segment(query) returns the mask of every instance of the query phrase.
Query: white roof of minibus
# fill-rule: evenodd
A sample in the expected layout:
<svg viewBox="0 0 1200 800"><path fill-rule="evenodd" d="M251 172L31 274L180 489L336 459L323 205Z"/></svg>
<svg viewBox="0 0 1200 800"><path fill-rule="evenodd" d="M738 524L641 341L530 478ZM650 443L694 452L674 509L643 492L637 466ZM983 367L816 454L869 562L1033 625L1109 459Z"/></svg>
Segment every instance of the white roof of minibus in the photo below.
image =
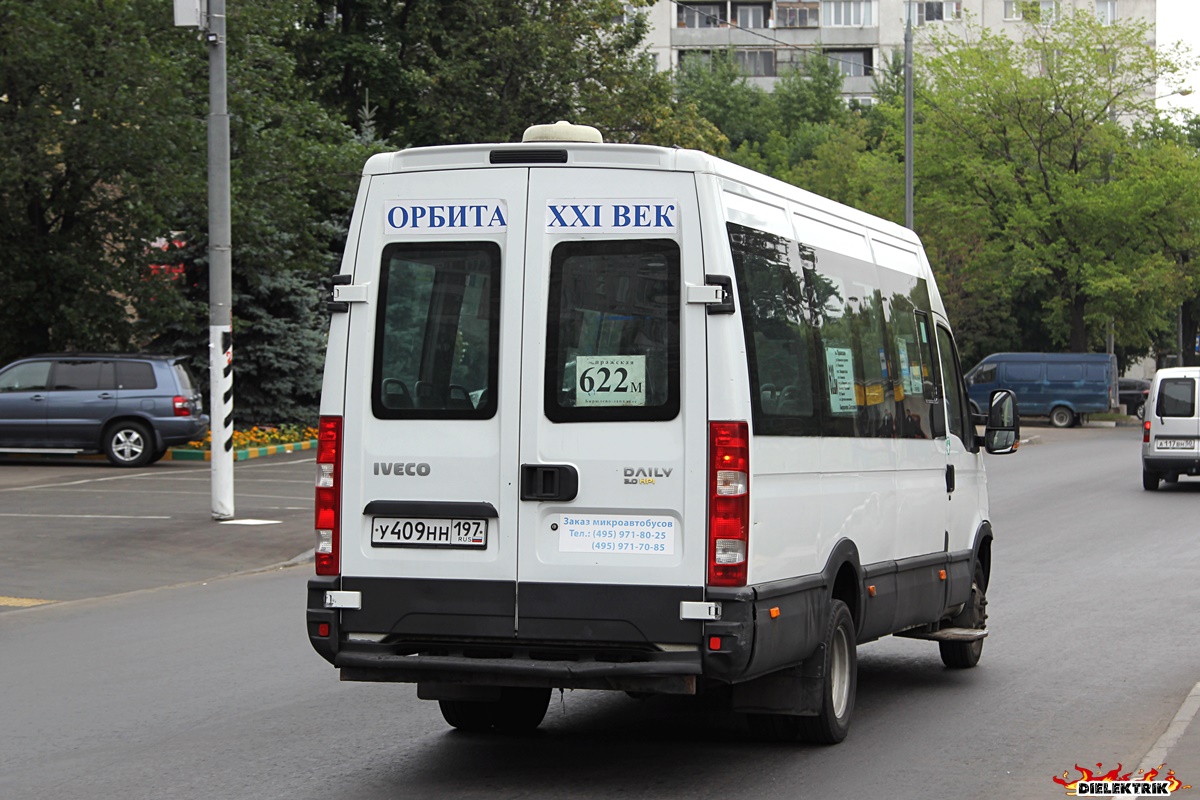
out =
<svg viewBox="0 0 1200 800"><path fill-rule="evenodd" d="M371 156L363 169L364 176L412 172L490 168L567 167L663 170L711 174L819 209L866 228L916 245L920 242L915 233L902 226L697 150L631 144L559 142L450 145L414 148ZM563 164L536 162L491 163L492 152L546 151L565 150L569 159Z"/></svg>

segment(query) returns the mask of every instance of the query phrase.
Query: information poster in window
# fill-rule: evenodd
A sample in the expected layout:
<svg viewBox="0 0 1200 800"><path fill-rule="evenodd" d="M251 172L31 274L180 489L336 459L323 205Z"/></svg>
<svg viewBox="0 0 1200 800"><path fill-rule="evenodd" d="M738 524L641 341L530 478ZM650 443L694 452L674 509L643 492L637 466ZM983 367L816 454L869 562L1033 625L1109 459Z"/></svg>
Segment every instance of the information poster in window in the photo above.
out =
<svg viewBox="0 0 1200 800"><path fill-rule="evenodd" d="M923 393L919 362L910 362L908 350L908 343L905 338L897 337L897 347L901 368L901 377L905 395L919 395Z"/></svg>
<svg viewBox="0 0 1200 800"><path fill-rule="evenodd" d="M611 356L577 356L576 361L576 407L646 406L645 379L645 355L615 355Z"/></svg>
<svg viewBox="0 0 1200 800"><path fill-rule="evenodd" d="M854 387L854 367L852 350L847 348L826 347L826 360L829 398L832 414L855 414L857 410Z"/></svg>

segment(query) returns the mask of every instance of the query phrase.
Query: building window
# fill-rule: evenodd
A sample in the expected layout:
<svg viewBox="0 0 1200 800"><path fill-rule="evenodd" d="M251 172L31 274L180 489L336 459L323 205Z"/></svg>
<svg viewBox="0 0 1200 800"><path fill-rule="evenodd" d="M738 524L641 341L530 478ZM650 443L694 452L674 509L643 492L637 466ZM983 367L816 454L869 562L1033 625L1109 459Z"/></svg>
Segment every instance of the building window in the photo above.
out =
<svg viewBox="0 0 1200 800"><path fill-rule="evenodd" d="M1057 0L1025 0L1023 4L1023 17L1031 22L1049 25L1056 20Z"/></svg>
<svg viewBox="0 0 1200 800"><path fill-rule="evenodd" d="M1096 5L1096 13L1099 20L1103 25L1113 25L1116 19L1116 0L1097 0Z"/></svg>
<svg viewBox="0 0 1200 800"><path fill-rule="evenodd" d="M1009 21L1022 19L1021 11L1022 0L1004 0L1004 19Z"/></svg>
<svg viewBox="0 0 1200 800"><path fill-rule="evenodd" d="M678 53L679 65L683 66L685 62L688 64L702 64L707 65L711 64L712 54L710 50L692 49L681 49Z"/></svg>
<svg viewBox="0 0 1200 800"><path fill-rule="evenodd" d="M856 50L826 50L826 55L834 66L839 69L844 77L861 77L871 75L873 66L872 49L860 49Z"/></svg>
<svg viewBox="0 0 1200 800"><path fill-rule="evenodd" d="M719 4L709 4L679 5L677 15L677 27L696 28L712 28L719 27L724 21L725 3Z"/></svg>
<svg viewBox="0 0 1200 800"><path fill-rule="evenodd" d="M761 77L772 77L776 75L775 54L773 50L749 50L737 49L735 53L735 57L743 72L748 76Z"/></svg>
<svg viewBox="0 0 1200 800"><path fill-rule="evenodd" d="M919 26L932 22L961 19L961 2L937 0L933 2L919 2L915 4L916 10L916 17L915 24Z"/></svg>
<svg viewBox="0 0 1200 800"><path fill-rule="evenodd" d="M873 0L823 0L822 14L825 26L843 27L848 26L870 26L874 24L872 12Z"/></svg>
<svg viewBox="0 0 1200 800"><path fill-rule="evenodd" d="M733 4L733 17L740 28L767 28L770 15L770 4Z"/></svg>
<svg viewBox="0 0 1200 800"><path fill-rule="evenodd" d="M819 26L819 3L815 2L799 3L780 3L776 5L776 27L783 28L810 28Z"/></svg>

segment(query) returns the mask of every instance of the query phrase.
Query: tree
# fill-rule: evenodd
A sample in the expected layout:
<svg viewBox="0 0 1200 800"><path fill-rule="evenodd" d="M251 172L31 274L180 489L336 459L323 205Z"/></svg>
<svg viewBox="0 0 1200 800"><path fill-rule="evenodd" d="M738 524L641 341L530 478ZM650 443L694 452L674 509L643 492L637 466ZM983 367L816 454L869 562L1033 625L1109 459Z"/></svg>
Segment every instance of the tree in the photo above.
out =
<svg viewBox="0 0 1200 800"><path fill-rule="evenodd" d="M159 303L170 305L173 286L151 273L150 265L161 253L148 246L171 231L177 211L202 192L204 130L195 103L183 89L197 78L185 53L186 43L171 27L170 11L154 0L112 0L103 4L85 0L0 0L0 254L0 316L0 362L38 351L76 349L131 349L144 345L137 323Z"/></svg>
<svg viewBox="0 0 1200 800"><path fill-rule="evenodd" d="M379 107L376 122L381 138L402 146L519 140L528 125L564 119L611 128L616 140L709 146L720 143L718 134L690 109L672 102L667 81L656 73L640 46L647 27L641 10L652 0L456 0L395 3L388 0L315 0L286 41L298 60L300 76L313 86L321 103L343 121L354 121L354 110L368 97Z"/></svg>
<svg viewBox="0 0 1200 800"><path fill-rule="evenodd" d="M312 422L318 405L328 319L320 312L320 280L336 273L362 164L372 151L383 149L382 142L356 136L310 98L295 73L295 62L280 41L280 31L290 30L289 1L260 2L231 9L229 25L229 100L231 123L233 346L236 423ZM194 371L208 371L208 312L207 220L205 206L199 203L178 221L187 247L179 254L187 275L181 283L185 312L155 321L157 348L192 353Z"/></svg>
<svg viewBox="0 0 1200 800"><path fill-rule="evenodd" d="M1155 52L1144 22L1103 25L1092 14L1083 12L1044 24L1027 24L1023 42L973 27L965 40L935 33L928 40L931 51L917 66L929 83L920 96L917 142L917 227L941 257L950 293L986 287L991 292L977 312L1012 303L1009 331L1020 330L1021 344L1029 349L1066 348L1080 353L1101 342L1107 319L1117 319L1118 332L1147 344L1145 332L1157 330L1183 297L1187 285L1174 254L1184 243L1199 209L1197 161L1174 142L1139 132L1132 123L1155 118L1154 91L1158 79L1175 74L1179 62Z"/></svg>

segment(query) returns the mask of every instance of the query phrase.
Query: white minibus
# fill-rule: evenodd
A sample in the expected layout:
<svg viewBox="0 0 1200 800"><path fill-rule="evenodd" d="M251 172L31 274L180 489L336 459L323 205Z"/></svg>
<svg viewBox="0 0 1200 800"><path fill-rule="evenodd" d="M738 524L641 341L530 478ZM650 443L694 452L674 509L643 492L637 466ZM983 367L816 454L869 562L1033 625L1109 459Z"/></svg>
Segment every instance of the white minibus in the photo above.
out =
<svg viewBox="0 0 1200 800"><path fill-rule="evenodd" d="M1012 453L1019 442L1015 399L1001 390L988 400L985 435L978 436L950 326L922 245L909 230L697 151L604 143L594 128L560 123L531 128L523 142L418 148L373 156L364 169L340 274L335 277L321 408L316 499L316 576L309 581L307 625L312 646L349 681L416 682L419 697L438 701L447 723L466 730L521 731L541 724L553 688L692 695L720 688L763 737L835 743L848 733L856 691L856 646L893 634L936 641L948 667L975 666L983 644L992 543L982 452Z"/></svg>

